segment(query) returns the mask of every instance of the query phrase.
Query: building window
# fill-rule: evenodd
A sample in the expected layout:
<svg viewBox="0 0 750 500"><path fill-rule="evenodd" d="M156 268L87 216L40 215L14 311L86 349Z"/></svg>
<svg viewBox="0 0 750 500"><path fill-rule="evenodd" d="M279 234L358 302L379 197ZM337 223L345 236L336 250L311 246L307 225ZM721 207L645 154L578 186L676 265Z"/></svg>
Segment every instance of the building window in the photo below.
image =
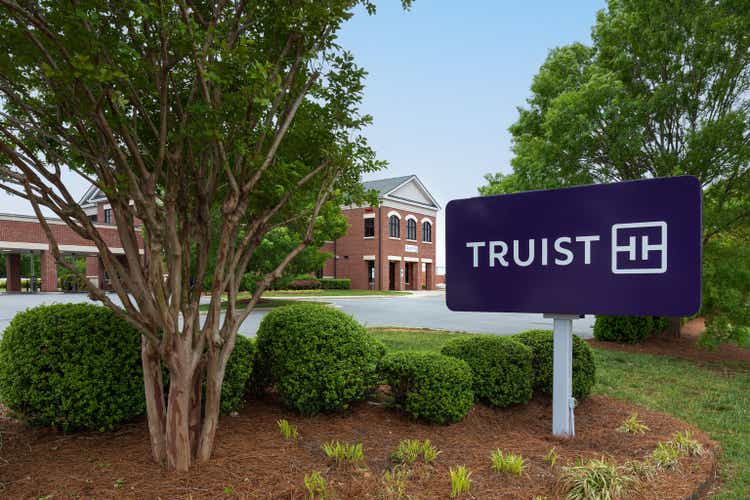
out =
<svg viewBox="0 0 750 500"><path fill-rule="evenodd" d="M389 219L389 233L390 237L396 238L400 238L400 222L399 218L395 215L391 215Z"/></svg>
<svg viewBox="0 0 750 500"><path fill-rule="evenodd" d="M416 221L413 219L408 219L407 222L407 237L405 237L409 240L416 240L417 238L417 230Z"/></svg>
<svg viewBox="0 0 750 500"><path fill-rule="evenodd" d="M374 237L375 235L375 223L374 225L375 219L371 217L369 218L364 219L364 237L368 238L370 237Z"/></svg>
<svg viewBox="0 0 750 500"><path fill-rule="evenodd" d="M367 267L368 285L369 289L374 289L375 279L375 260L367 260Z"/></svg>
<svg viewBox="0 0 750 500"><path fill-rule="evenodd" d="M423 234L422 237L422 241L425 242L431 242L432 240L431 223L429 222L423 222L422 227Z"/></svg>
<svg viewBox="0 0 750 500"><path fill-rule="evenodd" d="M98 220L98 218L96 214L92 214L94 215L89 215L88 217L90 221L96 223Z"/></svg>
<svg viewBox="0 0 750 500"><path fill-rule="evenodd" d="M109 209L104 209L103 213L104 217L104 223L108 224L112 224L112 210L111 208Z"/></svg>

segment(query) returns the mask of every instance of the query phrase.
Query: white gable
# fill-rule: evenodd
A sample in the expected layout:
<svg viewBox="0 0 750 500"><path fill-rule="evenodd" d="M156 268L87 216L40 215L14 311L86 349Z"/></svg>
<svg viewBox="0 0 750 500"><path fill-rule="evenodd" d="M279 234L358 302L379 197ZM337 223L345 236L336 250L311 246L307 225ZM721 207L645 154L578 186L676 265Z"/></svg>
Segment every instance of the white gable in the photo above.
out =
<svg viewBox="0 0 750 500"><path fill-rule="evenodd" d="M418 184L415 179L411 179L403 185L392 191L387 196L407 201L415 202L426 205L433 205L433 201L428 194L424 192L422 188Z"/></svg>

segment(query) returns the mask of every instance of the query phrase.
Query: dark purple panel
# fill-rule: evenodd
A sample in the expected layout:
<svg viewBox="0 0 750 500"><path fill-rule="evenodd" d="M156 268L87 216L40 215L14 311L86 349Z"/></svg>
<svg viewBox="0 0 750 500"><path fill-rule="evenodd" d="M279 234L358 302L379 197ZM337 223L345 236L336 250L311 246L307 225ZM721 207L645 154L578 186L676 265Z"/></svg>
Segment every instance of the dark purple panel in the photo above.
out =
<svg viewBox="0 0 750 500"><path fill-rule="evenodd" d="M696 313L700 305L701 245L701 186L695 177L683 176L465 199L451 201L446 208L446 279L448 308L457 311L469 311L688 316ZM586 247L590 257L586 263Z"/></svg>

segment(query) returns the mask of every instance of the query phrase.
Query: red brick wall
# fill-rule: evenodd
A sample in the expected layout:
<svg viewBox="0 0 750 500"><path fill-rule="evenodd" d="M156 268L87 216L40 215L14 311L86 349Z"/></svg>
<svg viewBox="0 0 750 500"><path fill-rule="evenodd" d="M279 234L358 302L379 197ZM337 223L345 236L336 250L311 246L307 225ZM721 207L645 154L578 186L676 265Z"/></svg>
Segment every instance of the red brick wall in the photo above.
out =
<svg viewBox="0 0 750 500"><path fill-rule="evenodd" d="M48 240L40 224L34 221L16 221L0 220L0 241L35 243L48 244ZM50 224L50 227L59 245L71 245L94 246L93 242L83 238L66 225L62 224ZM115 227L97 227L100 233L109 246L114 247L122 247L121 243Z"/></svg>
<svg viewBox="0 0 750 500"><path fill-rule="evenodd" d="M367 263L362 257L375 255L376 261L375 289L389 289L389 265L388 256L400 256L402 261L395 261L395 289L402 290L408 288L400 272L405 266L404 257L420 258L420 262L408 263L413 265L414 277L408 289L420 289L422 284L428 284L434 289L436 217L394 208L382 206L369 209L364 208L346 209L344 213L348 220L350 227L346 235L336 241L336 253L338 257L335 264L336 277L352 279L352 289L368 289ZM401 237L397 239L390 239L388 229L388 215L391 211L401 214ZM364 239L364 215L374 213L376 217L375 230L375 237L371 239ZM407 225L406 216L412 214L417 220L417 241L406 240ZM432 224L432 243L422 242L422 218L428 218ZM324 275L333 276L334 260L329 260L324 266ZM426 272L422 271L422 258L431 259L433 263L426 265ZM405 252L406 244L418 247L418 252Z"/></svg>

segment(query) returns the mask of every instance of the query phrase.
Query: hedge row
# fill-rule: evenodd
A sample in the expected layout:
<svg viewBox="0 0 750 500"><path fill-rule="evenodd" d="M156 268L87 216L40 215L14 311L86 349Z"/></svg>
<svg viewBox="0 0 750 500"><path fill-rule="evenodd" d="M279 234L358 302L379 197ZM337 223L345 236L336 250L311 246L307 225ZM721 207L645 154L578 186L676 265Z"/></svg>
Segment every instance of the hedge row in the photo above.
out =
<svg viewBox="0 0 750 500"><path fill-rule="evenodd" d="M669 318L656 316L597 316L594 324L593 331L595 339L603 341L608 341L632 344L639 343L651 336L665 331L669 326Z"/></svg>

